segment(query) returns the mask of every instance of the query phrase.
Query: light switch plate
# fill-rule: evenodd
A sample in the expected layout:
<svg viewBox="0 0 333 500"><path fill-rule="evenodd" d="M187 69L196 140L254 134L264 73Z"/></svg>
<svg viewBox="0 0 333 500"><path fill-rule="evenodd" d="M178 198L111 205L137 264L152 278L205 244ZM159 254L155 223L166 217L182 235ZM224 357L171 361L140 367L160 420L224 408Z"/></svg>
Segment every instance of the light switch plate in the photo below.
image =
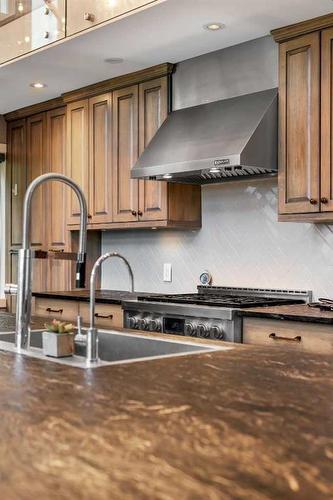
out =
<svg viewBox="0 0 333 500"><path fill-rule="evenodd" d="M163 272L163 281L166 282L171 282L172 280L172 267L171 263L164 263Z"/></svg>

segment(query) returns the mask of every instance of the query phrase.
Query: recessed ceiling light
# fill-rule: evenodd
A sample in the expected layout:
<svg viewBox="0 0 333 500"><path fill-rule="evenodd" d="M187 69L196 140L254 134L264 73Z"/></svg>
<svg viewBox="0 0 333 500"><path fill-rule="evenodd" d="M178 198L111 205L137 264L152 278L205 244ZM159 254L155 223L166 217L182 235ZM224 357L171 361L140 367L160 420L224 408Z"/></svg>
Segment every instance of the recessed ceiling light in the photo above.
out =
<svg viewBox="0 0 333 500"><path fill-rule="evenodd" d="M204 24L203 28L210 31L217 31L222 29L226 26L221 23L209 23L205 25Z"/></svg>
<svg viewBox="0 0 333 500"><path fill-rule="evenodd" d="M124 62L124 59L115 57L114 58L110 57L112 58L107 58L103 61L110 64L120 64Z"/></svg>
<svg viewBox="0 0 333 500"><path fill-rule="evenodd" d="M30 84L30 87L37 89L41 89L47 87L47 85L41 82L34 82Z"/></svg>

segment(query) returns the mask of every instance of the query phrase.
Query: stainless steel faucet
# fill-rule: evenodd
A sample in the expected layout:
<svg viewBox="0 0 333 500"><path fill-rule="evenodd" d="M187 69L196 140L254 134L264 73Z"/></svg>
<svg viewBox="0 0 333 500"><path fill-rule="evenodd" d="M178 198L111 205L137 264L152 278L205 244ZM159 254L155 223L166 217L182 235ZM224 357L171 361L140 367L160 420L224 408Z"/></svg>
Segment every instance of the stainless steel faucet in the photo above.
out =
<svg viewBox="0 0 333 500"><path fill-rule="evenodd" d="M86 238L87 240L87 204L83 193L80 187L73 181L69 178L61 174L55 173L49 173L40 176L30 183L25 195L23 209L23 224L22 247L18 253L18 274L17 295L16 318L16 328L15 345L18 350L29 348L31 309L32 260L34 256L34 251L30 248L31 238L30 232L31 224L31 204L33 195L37 187L48 181L59 181L66 184L72 188L79 199L81 217L80 218L80 226L79 249L77 256L76 275L76 288L84 288L85 284Z"/></svg>
<svg viewBox="0 0 333 500"><path fill-rule="evenodd" d="M129 274L131 282L131 292L134 292L134 277L132 269L129 263L125 257L116 252L111 253L107 253L99 257L96 261L93 267L90 279L90 327L87 334L87 341L86 358L88 363L98 361L98 337L97 328L95 328L95 307L96 285L96 278L98 269L105 260L113 258L120 258L126 264Z"/></svg>

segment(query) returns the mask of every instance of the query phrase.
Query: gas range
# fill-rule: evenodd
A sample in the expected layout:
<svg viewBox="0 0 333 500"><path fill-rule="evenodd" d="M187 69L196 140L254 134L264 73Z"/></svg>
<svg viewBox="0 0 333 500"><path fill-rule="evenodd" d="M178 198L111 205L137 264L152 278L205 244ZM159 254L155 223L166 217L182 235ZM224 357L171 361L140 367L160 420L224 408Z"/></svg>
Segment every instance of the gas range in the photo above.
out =
<svg viewBox="0 0 333 500"><path fill-rule="evenodd" d="M242 319L236 312L243 308L263 307L311 302L312 295L311 291L264 289L205 286L198 286L198 293L162 295L157 294L138 296L137 301L127 301L123 302L124 316L124 326L129 329L140 330L147 330L153 332L182 335L234 342L242 342Z"/></svg>

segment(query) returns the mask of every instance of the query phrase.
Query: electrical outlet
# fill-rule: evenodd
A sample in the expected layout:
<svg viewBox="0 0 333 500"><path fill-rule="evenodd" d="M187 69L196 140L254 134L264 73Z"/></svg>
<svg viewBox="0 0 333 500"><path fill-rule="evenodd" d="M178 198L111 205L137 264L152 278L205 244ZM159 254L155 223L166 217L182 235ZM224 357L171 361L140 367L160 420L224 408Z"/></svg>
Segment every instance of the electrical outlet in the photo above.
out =
<svg viewBox="0 0 333 500"><path fill-rule="evenodd" d="M171 263L164 263L163 272L163 281L166 282L171 282L172 280L172 267Z"/></svg>

